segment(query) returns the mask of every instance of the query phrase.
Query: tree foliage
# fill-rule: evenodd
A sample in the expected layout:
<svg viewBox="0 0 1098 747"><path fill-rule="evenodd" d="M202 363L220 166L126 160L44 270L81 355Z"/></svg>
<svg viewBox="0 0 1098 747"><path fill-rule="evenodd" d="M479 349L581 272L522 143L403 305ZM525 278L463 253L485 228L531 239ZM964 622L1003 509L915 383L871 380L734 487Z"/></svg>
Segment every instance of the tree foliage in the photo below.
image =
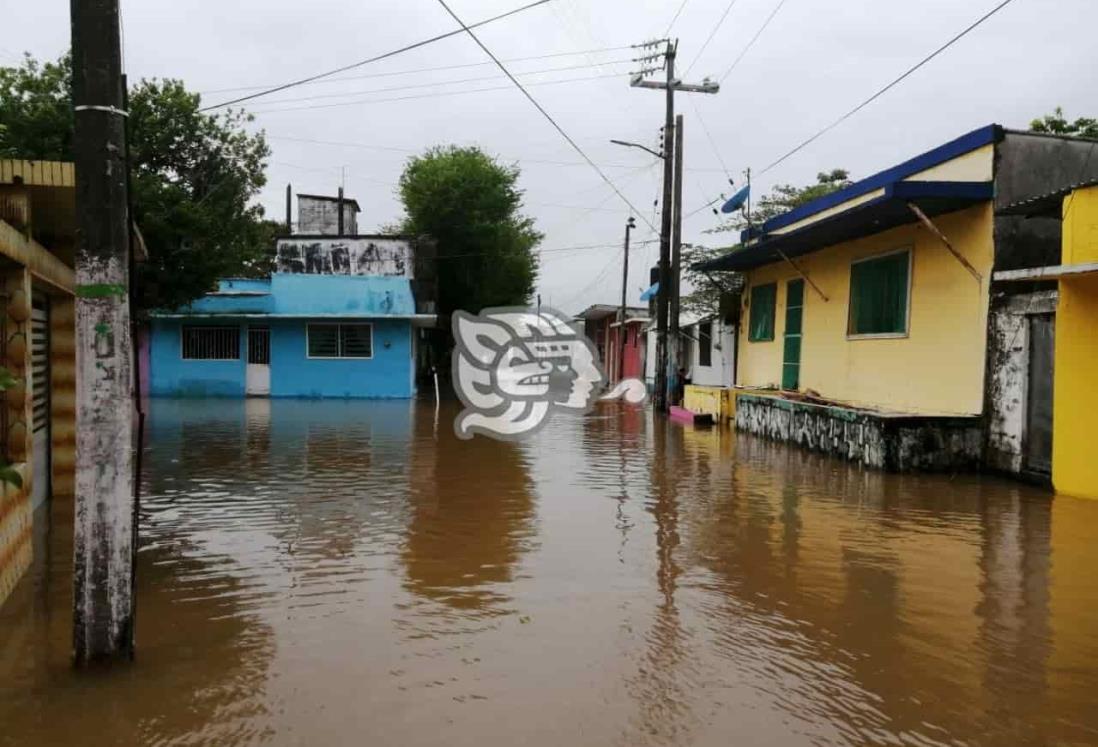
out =
<svg viewBox="0 0 1098 747"><path fill-rule="evenodd" d="M183 305L211 289L218 277L265 272L277 224L263 220L263 209L251 202L265 182L265 162L270 152L262 133L252 134L245 129L252 117L236 110L213 115L200 112L200 95L188 91L180 80L143 80L130 91L128 123L133 212L149 250L150 260L137 268L138 309L171 308ZM44 65L28 56L19 68L0 68L0 157L51 160L72 160L73 117L71 99L71 63L68 56Z"/></svg>
<svg viewBox="0 0 1098 747"><path fill-rule="evenodd" d="M458 309L476 312L486 307L529 304L533 292L539 266L534 251L544 236L534 228L533 220L521 214L522 192L517 186L520 170L516 167L503 165L477 148L449 146L433 148L407 162L398 185L406 215L400 228L405 233L430 235L437 243L439 274L439 312L444 316Z"/></svg>
<svg viewBox="0 0 1098 747"><path fill-rule="evenodd" d="M1098 119L1093 118L1081 117L1069 122L1064 115L1062 107L1057 106L1053 113L1032 120L1030 124L1030 130L1034 132L1057 134L1079 137L1098 139Z"/></svg>
<svg viewBox="0 0 1098 747"><path fill-rule="evenodd" d="M682 296L681 308L693 314L708 315L717 313L721 293L735 290L737 285L735 273L724 272L704 273L691 269L691 265L721 256L740 247L738 243L732 247L714 248L699 246L684 247L682 255L683 275L690 292ZM785 213L801 205L850 185L849 171L842 169L834 169L826 172L818 172L815 183L801 187L788 184L779 184L757 202L750 213L750 224L757 226L772 218ZM712 232L740 232L748 226L748 217L745 210L726 221Z"/></svg>

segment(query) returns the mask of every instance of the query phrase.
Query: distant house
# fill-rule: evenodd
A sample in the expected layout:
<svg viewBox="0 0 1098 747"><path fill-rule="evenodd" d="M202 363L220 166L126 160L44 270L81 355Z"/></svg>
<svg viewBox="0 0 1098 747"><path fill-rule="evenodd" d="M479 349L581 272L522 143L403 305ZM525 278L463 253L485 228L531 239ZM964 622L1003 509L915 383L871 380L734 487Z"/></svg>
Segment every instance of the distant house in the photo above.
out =
<svg viewBox="0 0 1098 747"><path fill-rule="evenodd" d="M747 276L738 341L736 427L871 465L898 470L982 467L1047 478L1053 469L1053 357L1058 296L1055 280L1031 269L1059 265L1067 233L1058 216L1042 212L1026 218L1020 205L1051 194L1053 205L1075 185L1098 178L1098 158L1092 158L1097 141L1013 131L991 124L744 231L739 248L697 267L703 271L736 270ZM1098 314L1090 314L1090 330L1098 328ZM1057 351L1056 380L1062 375Z"/></svg>
<svg viewBox="0 0 1098 747"><path fill-rule="evenodd" d="M349 199L299 195L298 232L276 242L276 271L267 279L221 279L217 289L184 308L157 312L152 317L149 361L151 394L161 396L405 398L414 395L421 329L435 325L433 269L428 257L416 256L426 245L404 237L358 235L339 231L356 230L357 203Z"/></svg>
<svg viewBox="0 0 1098 747"><path fill-rule="evenodd" d="M603 304L594 304L575 317L583 323L583 332L595 345L600 363L606 372L609 381L615 382L622 378L641 378L644 372L645 346L644 326L648 321L648 309L644 307L626 307L626 317L623 325L620 319L621 307ZM624 361L624 367L619 366L619 361Z"/></svg>

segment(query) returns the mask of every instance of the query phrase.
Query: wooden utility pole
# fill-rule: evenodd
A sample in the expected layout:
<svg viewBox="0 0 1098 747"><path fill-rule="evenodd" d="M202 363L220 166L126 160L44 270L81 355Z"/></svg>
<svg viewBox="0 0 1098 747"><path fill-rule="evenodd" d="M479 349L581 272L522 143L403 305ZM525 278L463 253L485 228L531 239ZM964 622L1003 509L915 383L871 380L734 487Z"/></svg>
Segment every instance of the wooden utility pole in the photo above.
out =
<svg viewBox="0 0 1098 747"><path fill-rule="evenodd" d="M635 219L631 216L627 221L625 230L622 283L621 304L619 316L619 354L617 380L620 381L624 379L624 357L626 342L626 318L629 257L630 237L631 230L635 227Z"/></svg>
<svg viewBox="0 0 1098 747"><path fill-rule="evenodd" d="M683 116L677 115L675 125L673 208L671 279L671 288L669 306L669 318L670 338L669 355L671 362L676 368L676 376L681 359L680 310L682 199L684 131ZM670 404L679 405L677 388L672 395Z"/></svg>
<svg viewBox="0 0 1098 747"><path fill-rule="evenodd" d="M124 124L125 116L121 64L118 0L71 0L75 167L78 226L76 250L76 391L77 413L74 537L74 656L77 664L133 655L133 596L135 496L133 371L128 284L128 222Z"/></svg>
<svg viewBox="0 0 1098 747"><path fill-rule="evenodd" d="M654 404L657 411L666 411L668 403L668 331L670 299L677 289L672 287L672 270L671 266L674 176L676 158L672 155L675 145L675 125L674 92L679 91L716 94L719 90L719 85L706 79L700 84L686 84L674 78L674 64L677 52L677 43L667 41L664 55L666 75L665 82L643 80L639 73L630 81L633 87L664 90L666 94L666 104L663 148L664 160L663 208L661 225L659 271L659 291L657 297L657 341Z"/></svg>

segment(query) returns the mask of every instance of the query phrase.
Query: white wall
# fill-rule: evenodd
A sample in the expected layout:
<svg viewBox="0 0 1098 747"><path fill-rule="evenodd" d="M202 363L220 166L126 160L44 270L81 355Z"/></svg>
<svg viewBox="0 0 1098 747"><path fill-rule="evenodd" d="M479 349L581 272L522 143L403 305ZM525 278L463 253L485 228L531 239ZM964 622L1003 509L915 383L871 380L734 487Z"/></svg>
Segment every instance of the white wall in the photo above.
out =
<svg viewBox="0 0 1098 747"><path fill-rule="evenodd" d="M697 323L684 328L691 338L689 346L690 360L688 371L692 384L707 386L723 386L727 387L732 385L734 354L734 327L725 324L715 317L712 321L712 345L710 366L701 366L699 361L700 353L700 337Z"/></svg>

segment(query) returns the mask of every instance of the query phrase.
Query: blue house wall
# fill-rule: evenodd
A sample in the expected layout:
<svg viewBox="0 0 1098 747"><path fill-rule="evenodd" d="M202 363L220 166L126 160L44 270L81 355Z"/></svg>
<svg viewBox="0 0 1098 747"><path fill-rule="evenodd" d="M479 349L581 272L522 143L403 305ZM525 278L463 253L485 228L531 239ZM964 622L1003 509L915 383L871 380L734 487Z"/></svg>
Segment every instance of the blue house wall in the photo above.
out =
<svg viewBox="0 0 1098 747"><path fill-rule="evenodd" d="M218 397L243 397L245 393L247 330L249 324L269 327L271 336L271 397L403 398L414 396L414 330L409 319L345 319L349 323L368 323L373 326L372 357L368 359L308 358L306 343L306 319L195 319L159 318L152 321L150 352L150 392L155 396ZM181 330L184 325L237 326L241 335L239 360L183 360ZM332 323L340 320L325 316L312 321L321 323Z"/></svg>

